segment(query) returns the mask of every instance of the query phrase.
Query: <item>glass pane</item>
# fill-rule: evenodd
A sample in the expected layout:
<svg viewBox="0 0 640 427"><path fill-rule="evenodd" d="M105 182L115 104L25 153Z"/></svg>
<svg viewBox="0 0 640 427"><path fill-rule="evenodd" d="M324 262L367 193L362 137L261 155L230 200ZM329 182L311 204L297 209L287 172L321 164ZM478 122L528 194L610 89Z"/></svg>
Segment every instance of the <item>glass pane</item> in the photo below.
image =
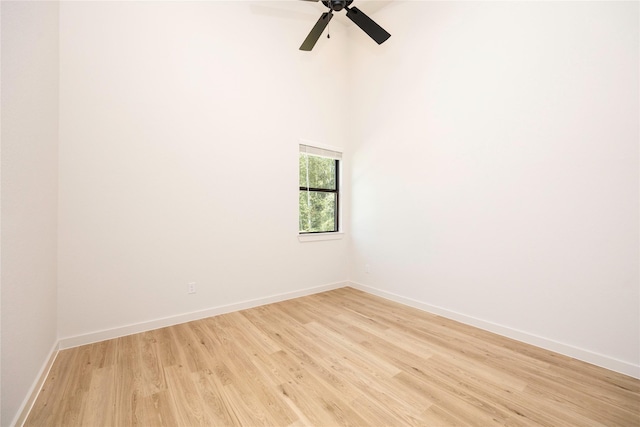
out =
<svg viewBox="0 0 640 427"><path fill-rule="evenodd" d="M299 162L299 166L300 176L299 174L300 187L318 188L336 190L336 160L327 158L310 155L304 153L300 153Z"/></svg>
<svg viewBox="0 0 640 427"><path fill-rule="evenodd" d="M337 195L334 193L328 193L308 191L300 191L299 196L299 228L300 232L329 232L338 231L336 225L336 210L337 206L336 199Z"/></svg>

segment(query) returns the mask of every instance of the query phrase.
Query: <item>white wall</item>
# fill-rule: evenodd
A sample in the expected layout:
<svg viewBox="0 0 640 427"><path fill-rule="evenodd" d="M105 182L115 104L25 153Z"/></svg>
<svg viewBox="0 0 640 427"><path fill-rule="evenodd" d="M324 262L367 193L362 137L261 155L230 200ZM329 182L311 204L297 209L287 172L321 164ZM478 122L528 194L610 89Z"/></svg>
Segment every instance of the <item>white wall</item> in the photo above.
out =
<svg viewBox="0 0 640 427"><path fill-rule="evenodd" d="M379 47L352 25L347 38L343 16L332 21L332 40L322 39L311 54L296 50L320 14L314 2L62 2L59 9L54 2L2 3L2 426L13 420L56 340L56 327L62 339L329 284L352 278L368 289L526 339L553 344L638 375L639 332L638 283L638 4L634 3L391 2L373 16L394 36ZM297 241L296 164L298 137L343 147L353 166L345 172L347 239L303 244ZM186 295L186 282L197 281L198 294ZM381 9L371 1L363 10ZM56 216L59 235L56 264Z"/></svg>
<svg viewBox="0 0 640 427"><path fill-rule="evenodd" d="M348 149L345 136L347 83L346 33L342 25L333 25L331 43L321 40L312 53L297 50L322 11L310 2L63 2L60 7L60 88L59 333L62 338L72 337L333 283L348 279L347 240L301 243L297 240L298 140L303 138ZM197 282L197 294L187 295L187 282Z"/></svg>
<svg viewBox="0 0 640 427"><path fill-rule="evenodd" d="M352 175L352 205L353 279L360 284L464 320L571 353L640 376L639 229L639 105L638 2L403 2L390 4L374 17L394 36L380 48L354 32L352 78L359 81L353 94L356 128Z"/></svg>
<svg viewBox="0 0 640 427"><path fill-rule="evenodd" d="M14 419L57 342L56 315L57 165L58 117L58 5L53 2L3 2L1 6L1 85L2 89L1 100L1 191L1 303L2 346L1 359L2 397L0 425L7 426Z"/></svg>

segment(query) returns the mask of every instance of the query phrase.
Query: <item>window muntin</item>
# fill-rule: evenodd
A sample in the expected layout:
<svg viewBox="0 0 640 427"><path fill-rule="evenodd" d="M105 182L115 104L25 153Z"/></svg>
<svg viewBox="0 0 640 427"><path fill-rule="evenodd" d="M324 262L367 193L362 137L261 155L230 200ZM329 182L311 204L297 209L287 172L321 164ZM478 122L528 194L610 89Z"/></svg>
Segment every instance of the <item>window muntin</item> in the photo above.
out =
<svg viewBox="0 0 640 427"><path fill-rule="evenodd" d="M299 161L299 234L339 232L339 210L340 197L339 190L341 153L300 144Z"/></svg>

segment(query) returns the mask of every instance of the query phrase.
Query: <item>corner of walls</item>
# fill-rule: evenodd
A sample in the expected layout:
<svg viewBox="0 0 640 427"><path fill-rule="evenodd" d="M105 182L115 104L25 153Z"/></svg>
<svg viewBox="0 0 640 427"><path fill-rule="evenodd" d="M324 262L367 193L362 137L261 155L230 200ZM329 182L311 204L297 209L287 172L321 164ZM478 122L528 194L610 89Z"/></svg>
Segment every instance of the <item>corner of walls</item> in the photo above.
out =
<svg viewBox="0 0 640 427"><path fill-rule="evenodd" d="M59 342L56 342L49 352L42 366L37 373L36 378L34 382L29 389L20 408L10 426L20 427L23 426L40 392L41 392L46 380L58 354L61 348Z"/></svg>
<svg viewBox="0 0 640 427"><path fill-rule="evenodd" d="M380 297L450 319L528 344L580 360L598 366L636 378L640 379L640 365L627 362L588 350L573 346L509 327L480 319L400 295L352 281L348 282L348 286Z"/></svg>
<svg viewBox="0 0 640 427"><path fill-rule="evenodd" d="M17 2L2 2L0 17L2 59L1 68L1 176L1 238L0 251L1 357L0 364L1 386L1 426L11 426L21 421L30 404L33 393L39 386L57 350L57 172L59 85L59 58L58 53L59 2Z"/></svg>
<svg viewBox="0 0 640 427"><path fill-rule="evenodd" d="M464 314L464 319L600 364L636 375L640 358L639 189L638 2L395 2L375 16L394 35L374 52L368 51L365 38L352 53L355 76L362 76L354 87L354 111L358 134L352 169L352 280L429 308L441 308L446 315Z"/></svg>

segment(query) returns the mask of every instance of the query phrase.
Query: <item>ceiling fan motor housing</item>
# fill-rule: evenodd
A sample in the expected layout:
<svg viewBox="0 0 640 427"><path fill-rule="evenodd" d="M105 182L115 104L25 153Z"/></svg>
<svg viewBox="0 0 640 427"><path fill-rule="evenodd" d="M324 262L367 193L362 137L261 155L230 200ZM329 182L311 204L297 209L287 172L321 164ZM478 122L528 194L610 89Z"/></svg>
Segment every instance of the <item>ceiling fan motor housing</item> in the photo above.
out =
<svg viewBox="0 0 640 427"><path fill-rule="evenodd" d="M389 38L390 34L376 23L364 13L356 7L349 7L354 0L322 0L322 2L329 10L323 13L301 46L299 50L307 51L311 51L321 35L329 23L333 16L333 12L338 12L345 9L347 17L353 22L378 44L381 44ZM307 1L319 1L317 0L304 0Z"/></svg>
<svg viewBox="0 0 640 427"><path fill-rule="evenodd" d="M350 5L353 1L354 0L322 0L322 3L327 7L336 12L337 12Z"/></svg>

